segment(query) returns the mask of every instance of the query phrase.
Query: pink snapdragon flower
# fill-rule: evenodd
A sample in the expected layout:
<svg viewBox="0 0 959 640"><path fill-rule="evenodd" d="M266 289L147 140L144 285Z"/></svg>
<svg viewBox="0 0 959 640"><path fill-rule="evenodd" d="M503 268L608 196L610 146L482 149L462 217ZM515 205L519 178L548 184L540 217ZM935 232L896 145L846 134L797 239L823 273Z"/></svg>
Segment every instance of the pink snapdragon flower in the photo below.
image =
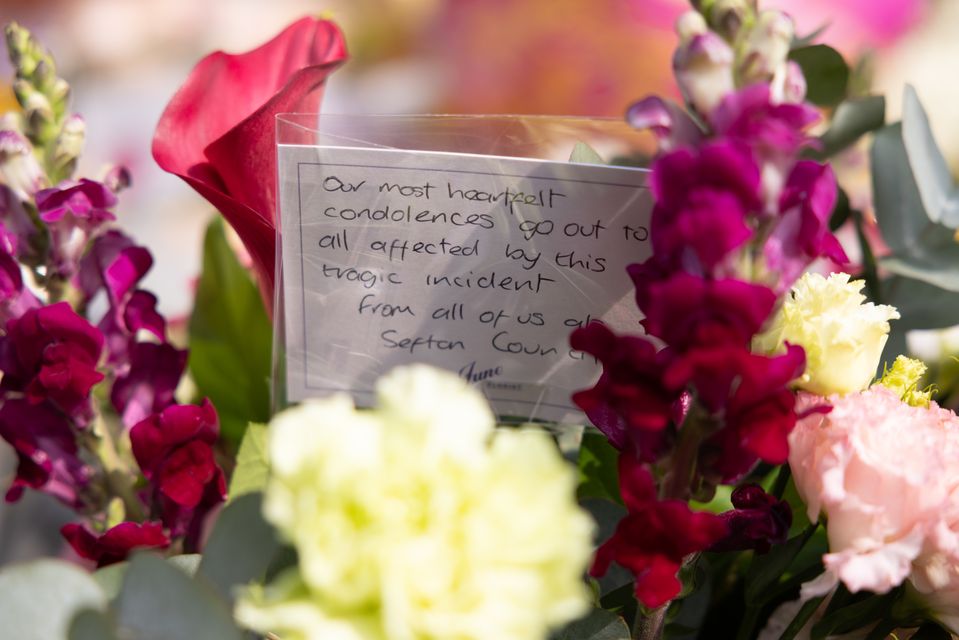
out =
<svg viewBox="0 0 959 640"><path fill-rule="evenodd" d="M959 505L959 417L931 402L928 408L908 406L886 387L874 386L866 391L827 398L833 406L831 413L811 415L801 420L790 435L790 463L797 488L806 505L809 518L814 521L825 513L830 551L823 559L827 574L805 588L806 595L824 592L841 580L851 592L866 590L884 594L914 574L917 586L926 587L930 581L922 582L923 572L935 559L939 566L956 566L959 560L959 520L956 516ZM802 408L822 401L818 396L802 394L798 403Z"/></svg>

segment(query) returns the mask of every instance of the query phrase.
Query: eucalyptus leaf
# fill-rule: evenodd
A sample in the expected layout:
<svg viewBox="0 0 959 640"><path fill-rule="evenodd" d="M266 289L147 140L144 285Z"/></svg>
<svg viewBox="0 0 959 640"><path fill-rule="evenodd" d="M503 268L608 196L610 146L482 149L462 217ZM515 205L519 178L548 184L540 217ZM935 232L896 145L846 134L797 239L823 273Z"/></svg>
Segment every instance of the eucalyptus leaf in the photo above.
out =
<svg viewBox="0 0 959 640"><path fill-rule="evenodd" d="M264 576L280 546L276 531L262 516L262 493L249 493L234 500L222 510L205 548L198 572L214 587L223 599L232 601L234 588Z"/></svg>
<svg viewBox="0 0 959 640"><path fill-rule="evenodd" d="M268 461L267 442L268 429L265 424L249 423L237 453L236 464L231 478L228 495L231 502L242 495L261 491L265 488L269 469Z"/></svg>
<svg viewBox="0 0 959 640"><path fill-rule="evenodd" d="M914 178L926 212L930 220L953 229L959 227L959 193L954 185L948 165L934 138L926 113L921 104L914 88L910 85L906 85L903 98L902 137Z"/></svg>
<svg viewBox="0 0 959 640"><path fill-rule="evenodd" d="M959 246L954 239L954 230L931 220L925 210L903 142L902 125L896 124L881 129L875 136L871 153L873 172L873 196L876 215L883 238L893 251L892 255L881 260L881 265L892 273L928 283L950 291L959 291Z"/></svg>
<svg viewBox="0 0 959 640"><path fill-rule="evenodd" d="M197 572L202 559L201 554L194 553L192 554L183 554L170 557L166 559L167 562L181 570L190 577L194 576Z"/></svg>
<svg viewBox="0 0 959 640"><path fill-rule="evenodd" d="M939 231L938 226L932 224L925 212L922 201L915 183L902 138L902 127L900 122L880 129L874 137L871 152L871 164L873 172L873 200L880 231L886 244L896 253L909 253L916 247L924 236L931 237Z"/></svg>
<svg viewBox="0 0 959 640"><path fill-rule="evenodd" d="M91 574L93 579L96 581L108 600L113 600L118 596L121 588L124 577L128 568L128 562L120 562L98 569Z"/></svg>
<svg viewBox="0 0 959 640"><path fill-rule="evenodd" d="M845 97L850 75L850 69L842 57L835 49L823 44L818 44L793 49L788 56L801 67L807 83L807 100L821 106L832 106L838 103Z"/></svg>
<svg viewBox="0 0 959 640"><path fill-rule="evenodd" d="M549 640L630 640L631 636L629 628L621 617L604 609L595 608L584 617L574 622L551 636Z"/></svg>
<svg viewBox="0 0 959 640"><path fill-rule="evenodd" d="M959 292L946 291L925 282L898 276L893 276L884 281L884 300L898 309L901 317L892 323L896 328L903 331L937 329L949 327L959 324Z"/></svg>
<svg viewBox="0 0 959 640"><path fill-rule="evenodd" d="M58 640L67 637L71 620L79 611L87 609L104 609L107 604L107 598L97 583L86 571L63 561L45 559L29 563L9 566L0 571L0 615L3 637L25 640Z"/></svg>
<svg viewBox="0 0 959 640"><path fill-rule="evenodd" d="M883 126L885 119L885 98L881 96L868 96L868 97L849 99L840 103L833 114L829 129L819 138L822 148L815 155L822 159L832 156L853 144L864 135L878 129Z"/></svg>
<svg viewBox="0 0 959 640"><path fill-rule="evenodd" d="M589 145L581 141L576 142L569 158L569 162L573 163L594 164L607 164L601 155Z"/></svg>
<svg viewBox="0 0 959 640"><path fill-rule="evenodd" d="M160 558L147 554L139 554L132 559L115 606L118 631L117 636L144 640L242 640L242 635L233 622L228 604L208 586L187 576L184 572Z"/></svg>
<svg viewBox="0 0 959 640"><path fill-rule="evenodd" d="M619 452L611 445L606 437L597 431L588 429L584 432L579 453L578 465L580 478L577 494L580 499L591 498L598 498L622 504L618 481L618 462Z"/></svg>
<svg viewBox="0 0 959 640"><path fill-rule="evenodd" d="M272 342L272 327L264 309L259 293L250 276L237 260L226 240L222 219L217 218L207 228L204 240L203 271L198 285L195 306L190 322L190 347L189 368L200 395L209 397L217 409L220 418L222 435L231 442L239 442L249 421L267 422L270 416L270 393L269 384Z"/></svg>
<svg viewBox="0 0 959 640"><path fill-rule="evenodd" d="M119 594L124 578L129 567L129 562L120 562L104 567L93 572L92 576L109 600L113 600ZM184 554L166 558L167 562L181 570L187 575L192 577L197 571L201 558L201 554Z"/></svg>
<svg viewBox="0 0 959 640"><path fill-rule="evenodd" d="M74 617L70 624L68 636L69 640L117 640L114 625L108 616L95 610L86 609L80 612Z"/></svg>

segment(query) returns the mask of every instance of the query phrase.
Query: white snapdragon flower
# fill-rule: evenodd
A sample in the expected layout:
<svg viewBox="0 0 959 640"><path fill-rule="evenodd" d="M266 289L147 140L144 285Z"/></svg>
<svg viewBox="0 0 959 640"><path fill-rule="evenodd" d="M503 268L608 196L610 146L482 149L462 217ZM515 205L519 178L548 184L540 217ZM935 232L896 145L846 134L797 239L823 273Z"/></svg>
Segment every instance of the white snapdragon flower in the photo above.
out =
<svg viewBox="0 0 959 640"><path fill-rule="evenodd" d="M691 11L684 14L678 19L676 29L680 39L680 43L674 55L673 64L676 79L687 102L702 114L707 114L713 110L723 98L735 89L733 71L735 56L733 50L719 34L709 30L704 18L697 12Z"/></svg>

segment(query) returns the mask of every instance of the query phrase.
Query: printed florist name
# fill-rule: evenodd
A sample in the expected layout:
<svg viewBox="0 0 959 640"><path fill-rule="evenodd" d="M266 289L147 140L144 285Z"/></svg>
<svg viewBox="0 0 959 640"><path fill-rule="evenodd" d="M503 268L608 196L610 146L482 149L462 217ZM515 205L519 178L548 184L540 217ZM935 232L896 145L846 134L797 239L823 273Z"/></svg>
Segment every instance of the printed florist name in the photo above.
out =
<svg viewBox="0 0 959 640"><path fill-rule="evenodd" d="M569 412L568 391L591 383L597 363L568 348L568 334L576 327L607 313L630 288L624 267L648 255L648 209L642 172L498 158L374 150L281 147L281 171L294 178L281 182L282 245L286 287L288 351L302 351L303 376L288 373L291 398L336 389L359 389L387 368L412 361L424 361L455 371L472 382L498 380L502 392L523 397L525 387L542 397L544 386L560 385L558 408Z"/></svg>

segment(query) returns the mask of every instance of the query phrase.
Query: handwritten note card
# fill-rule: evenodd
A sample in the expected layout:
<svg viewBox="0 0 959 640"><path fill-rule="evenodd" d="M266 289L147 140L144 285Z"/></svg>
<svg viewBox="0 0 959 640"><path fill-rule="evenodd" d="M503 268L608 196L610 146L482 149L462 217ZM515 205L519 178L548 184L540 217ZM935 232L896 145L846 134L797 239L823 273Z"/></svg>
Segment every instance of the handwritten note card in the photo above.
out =
<svg viewBox="0 0 959 640"><path fill-rule="evenodd" d="M421 361L453 371L482 389L499 415L559 422L582 420L569 395L595 382L601 368L592 357L569 349L569 333L595 318L621 330L639 331L638 316L625 266L648 257L650 198L643 170L510 158L391 150L281 145L279 149L280 204L285 330L287 398L291 401L348 390L361 405L371 403L374 380L394 366Z"/></svg>

